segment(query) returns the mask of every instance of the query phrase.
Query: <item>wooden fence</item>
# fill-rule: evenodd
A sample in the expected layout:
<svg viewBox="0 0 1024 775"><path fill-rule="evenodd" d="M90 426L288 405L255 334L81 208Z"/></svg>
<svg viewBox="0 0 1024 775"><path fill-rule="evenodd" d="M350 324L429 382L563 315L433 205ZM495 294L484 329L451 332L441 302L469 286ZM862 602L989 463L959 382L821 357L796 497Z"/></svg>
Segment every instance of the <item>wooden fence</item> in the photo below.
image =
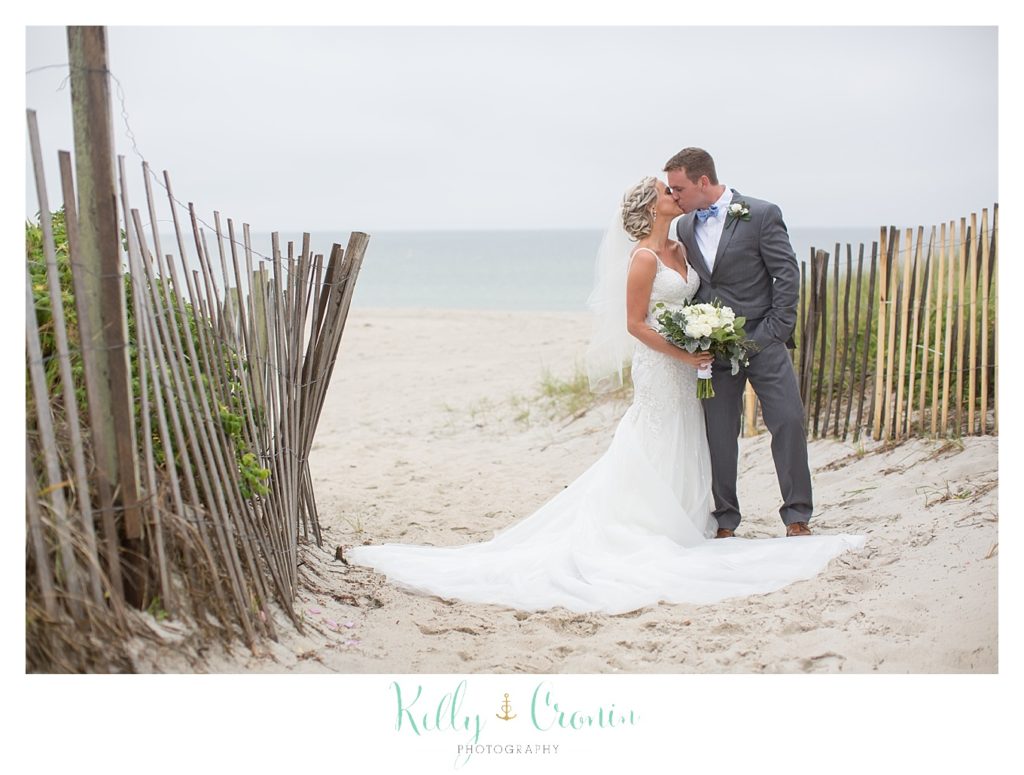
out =
<svg viewBox="0 0 1024 775"><path fill-rule="evenodd" d="M926 229L880 228L880 239L869 246L835 245L832 253L812 248L809 262L801 261L801 286L794 358L809 438L899 440L911 437L945 438L998 433L998 203L989 210ZM745 436L762 431L756 397L749 385L745 399Z"/></svg>
<svg viewBox="0 0 1024 775"><path fill-rule="evenodd" d="M250 645L259 636L277 637L270 604L275 601L301 632L301 616L293 609L300 540L321 540L308 460L368 238L353 232L345 248L336 243L327 258L312 251L309 235L283 248L274 234L268 258L254 252L248 229L214 214L214 228L204 230L192 205L183 228L167 172L162 177L174 226L174 250L162 244L150 170L144 164L145 216L129 202L123 158L119 158L121 247L111 272L91 266L81 254L85 216L76 211L79 198L70 153L59 153L64 211L51 219L35 115L29 111L29 135L40 207L41 259L28 250L26 339L29 388L26 443L27 600L26 660L29 671L117 670L117 650L128 632L145 632L133 609L184 619L229 641L239 636ZM113 353L127 363L127 422L92 423L112 379L97 368ZM89 281L114 282L114 299L88 292Z"/></svg>

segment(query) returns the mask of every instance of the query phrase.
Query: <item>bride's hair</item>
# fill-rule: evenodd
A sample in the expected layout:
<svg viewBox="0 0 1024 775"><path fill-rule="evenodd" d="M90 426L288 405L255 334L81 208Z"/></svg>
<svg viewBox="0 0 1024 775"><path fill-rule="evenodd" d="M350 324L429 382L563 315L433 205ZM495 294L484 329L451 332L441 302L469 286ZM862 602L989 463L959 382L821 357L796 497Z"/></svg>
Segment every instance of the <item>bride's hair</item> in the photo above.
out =
<svg viewBox="0 0 1024 775"><path fill-rule="evenodd" d="M632 240L637 241L649 235L653 227L652 204L656 201L658 194L656 186L656 177L645 177L637 184L628 190L623 198L622 209L623 228Z"/></svg>

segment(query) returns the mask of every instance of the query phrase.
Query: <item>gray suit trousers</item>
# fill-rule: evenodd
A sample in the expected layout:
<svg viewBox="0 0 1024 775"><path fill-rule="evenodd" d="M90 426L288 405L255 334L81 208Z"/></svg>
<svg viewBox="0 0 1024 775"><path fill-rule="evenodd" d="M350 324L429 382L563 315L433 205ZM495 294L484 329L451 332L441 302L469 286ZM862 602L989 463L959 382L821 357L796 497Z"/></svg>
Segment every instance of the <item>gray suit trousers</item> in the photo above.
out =
<svg viewBox="0 0 1024 775"><path fill-rule="evenodd" d="M738 439L741 427L742 399L748 378L761 402L764 421L772 437L771 447L783 502L780 512L784 524L809 521L813 507L802 404L795 374L788 350L781 341L772 341L750 357L750 364L733 377L729 361L716 361L713 366L713 386L716 396L703 402L713 472L714 515L720 528L736 529L742 519L737 491Z"/></svg>

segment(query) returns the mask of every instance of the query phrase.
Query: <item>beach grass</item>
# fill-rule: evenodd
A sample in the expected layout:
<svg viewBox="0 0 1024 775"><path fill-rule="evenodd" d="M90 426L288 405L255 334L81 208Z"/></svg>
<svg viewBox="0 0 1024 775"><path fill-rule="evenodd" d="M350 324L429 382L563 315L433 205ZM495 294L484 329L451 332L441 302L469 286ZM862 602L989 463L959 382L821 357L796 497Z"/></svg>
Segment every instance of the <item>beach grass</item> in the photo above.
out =
<svg viewBox="0 0 1024 775"><path fill-rule="evenodd" d="M632 399L633 389L628 366L623 376L623 385L615 391L596 393L591 390L586 372L578 361L567 376L559 376L548 370L543 371L534 393L531 397L513 396L510 401L515 411L515 422L528 426L534 420L556 421L578 419L597 406L617 402L629 403Z"/></svg>

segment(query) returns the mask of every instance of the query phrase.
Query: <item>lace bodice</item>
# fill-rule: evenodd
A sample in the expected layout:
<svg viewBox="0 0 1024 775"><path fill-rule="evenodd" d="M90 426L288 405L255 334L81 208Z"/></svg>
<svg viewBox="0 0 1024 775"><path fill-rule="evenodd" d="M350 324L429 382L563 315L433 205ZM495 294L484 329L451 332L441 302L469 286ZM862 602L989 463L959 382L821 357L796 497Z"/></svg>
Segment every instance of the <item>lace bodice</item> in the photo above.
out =
<svg viewBox="0 0 1024 775"><path fill-rule="evenodd" d="M691 300L700 286L700 278L687 262L687 275L685 279L675 270L664 264L654 251L644 248L637 248L633 255L640 251L650 252L656 257L656 272L652 287L647 321L652 327L657 328L653 313L655 304L661 302L666 304L677 305L685 304Z"/></svg>
<svg viewBox="0 0 1024 775"><path fill-rule="evenodd" d="M683 410L700 413L700 405L696 395L696 368L690 365L638 343L632 361L632 378L634 386L634 410L642 415L652 434L657 435L660 430L676 412ZM688 302L695 294L700 284L699 276L689 264L685 280L678 272L664 264L656 255L657 268L652 287L647 324L656 331L660 327L655 319L655 305L660 302L672 306L679 306Z"/></svg>

